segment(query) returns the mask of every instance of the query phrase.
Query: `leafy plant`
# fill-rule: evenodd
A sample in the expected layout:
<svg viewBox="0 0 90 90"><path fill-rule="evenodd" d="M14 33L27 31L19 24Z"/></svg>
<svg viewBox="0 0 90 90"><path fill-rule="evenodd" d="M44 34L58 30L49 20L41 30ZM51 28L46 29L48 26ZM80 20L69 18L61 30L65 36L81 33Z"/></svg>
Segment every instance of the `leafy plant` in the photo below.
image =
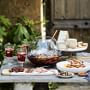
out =
<svg viewBox="0 0 90 90"><path fill-rule="evenodd" d="M0 26L2 27L9 28L11 25L11 23L9 19L4 16L1 15L0 18Z"/></svg>
<svg viewBox="0 0 90 90"><path fill-rule="evenodd" d="M19 19L18 17L16 24L12 26L11 30L12 28L12 30L10 34L8 36L10 37L11 36L10 40L11 38L10 42L17 44L21 44L23 42L28 41L26 42L31 42L35 40L36 37L40 35L41 34L37 31L36 30L35 26L36 28L36 21L35 23L32 19L31 21L28 17L20 17ZM38 20L38 22L39 22L39 21ZM12 39L12 37L13 37L13 38Z"/></svg>
<svg viewBox="0 0 90 90"><path fill-rule="evenodd" d="M3 46L4 42L6 39L8 33L8 29L11 27L11 23L9 19L7 17L0 15L0 65L1 65L4 58L4 53L3 55L4 51L3 52L4 44Z"/></svg>
<svg viewBox="0 0 90 90"><path fill-rule="evenodd" d="M17 45L22 43L23 42L27 42L25 41L32 43L30 44L34 44L31 42L35 41L36 37L40 36L40 32L38 31L36 31L36 25L40 24L41 22L40 21L36 21L32 20L28 17L25 16L17 18L17 20L15 24L13 26L9 19L4 16L0 16L0 41L1 41L5 42L3 44L7 43L8 42L13 43L11 44L16 44Z"/></svg>
<svg viewBox="0 0 90 90"><path fill-rule="evenodd" d="M3 39L7 34L7 33L5 29L5 28L0 26L0 38L1 40L0 39L1 43Z"/></svg>
<svg viewBox="0 0 90 90"><path fill-rule="evenodd" d="M58 83L50 83L48 84L49 90L55 90L61 85Z"/></svg>
<svg viewBox="0 0 90 90"><path fill-rule="evenodd" d="M18 21L20 24L21 22L23 26L25 26L30 36L29 39L29 41L32 41L36 39L34 38L40 35L40 32L36 31L36 25L40 24L42 22L38 21L31 20L27 17L23 16L19 18L18 17Z"/></svg>
<svg viewBox="0 0 90 90"><path fill-rule="evenodd" d="M29 34L25 26L24 26L20 23L16 23L16 24L13 29L14 31L14 35L13 39L14 43L19 44L17 43L21 43L21 41L25 39L29 40Z"/></svg>
<svg viewBox="0 0 90 90"><path fill-rule="evenodd" d="M3 39L6 37L7 33L7 28L8 30L11 25L11 23L9 19L4 16L1 15L0 18L0 41L3 42Z"/></svg>
<svg viewBox="0 0 90 90"><path fill-rule="evenodd" d="M3 52L4 51L0 50L0 67L2 63L2 62L4 58Z"/></svg>

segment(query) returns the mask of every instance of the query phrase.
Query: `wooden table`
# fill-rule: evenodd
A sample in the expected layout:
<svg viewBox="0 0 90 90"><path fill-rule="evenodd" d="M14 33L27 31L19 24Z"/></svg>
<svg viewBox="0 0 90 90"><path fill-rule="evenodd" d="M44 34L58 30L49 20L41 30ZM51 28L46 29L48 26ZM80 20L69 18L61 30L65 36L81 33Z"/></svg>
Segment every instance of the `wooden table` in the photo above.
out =
<svg viewBox="0 0 90 90"><path fill-rule="evenodd" d="M85 84L86 83L87 85L87 82L89 87L89 82L88 78L75 76L76 77L66 79L62 78L59 78L54 75L46 76L8 76L0 75L0 83L14 83L14 90L33 90L33 89L33 87L32 83L37 83L39 86L41 83L42 87L45 86L46 87L48 82L53 82L57 83L55 82L62 83L67 83L67 84L71 83L75 84L73 83L84 83ZM1 68L1 70L5 68L8 68L8 65L7 64L3 64ZM44 89L37 89L39 88L35 89L34 90L48 90L48 87L47 89L43 88ZM28 63L27 67L29 65Z"/></svg>

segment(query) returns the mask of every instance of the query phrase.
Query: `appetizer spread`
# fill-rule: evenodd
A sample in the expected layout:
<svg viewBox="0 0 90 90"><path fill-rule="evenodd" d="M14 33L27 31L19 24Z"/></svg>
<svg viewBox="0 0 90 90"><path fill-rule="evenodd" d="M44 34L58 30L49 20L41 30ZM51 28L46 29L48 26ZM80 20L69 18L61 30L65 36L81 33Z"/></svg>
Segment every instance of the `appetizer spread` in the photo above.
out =
<svg viewBox="0 0 90 90"><path fill-rule="evenodd" d="M15 73L19 72L23 72L27 73L36 72L42 73L43 72L48 72L48 70L42 67L32 68L26 68L18 67L14 67L10 69L9 68L9 72L17 72Z"/></svg>
<svg viewBox="0 0 90 90"><path fill-rule="evenodd" d="M86 72L90 70L90 63L81 61L81 60L74 59L70 59L70 60L58 62L56 65L57 69L64 72L71 72L75 73L82 72Z"/></svg>
<svg viewBox="0 0 90 90"><path fill-rule="evenodd" d="M79 43L78 41L77 47L81 48L87 46L89 44L87 43L82 42L84 41L80 41Z"/></svg>
<svg viewBox="0 0 90 90"><path fill-rule="evenodd" d="M69 60L69 63L65 65L65 67L70 68L84 68L85 66L83 62L84 61L81 61L76 59L73 59Z"/></svg>
<svg viewBox="0 0 90 90"><path fill-rule="evenodd" d="M9 68L9 72L17 72L15 73L19 72L23 72L24 70L24 68L22 67L14 67L10 69Z"/></svg>
<svg viewBox="0 0 90 90"><path fill-rule="evenodd" d="M2 72L3 75L52 75L57 74L57 70L55 69L47 69L42 67L32 68L28 68L16 67L12 67L14 68L7 69L3 69Z"/></svg>

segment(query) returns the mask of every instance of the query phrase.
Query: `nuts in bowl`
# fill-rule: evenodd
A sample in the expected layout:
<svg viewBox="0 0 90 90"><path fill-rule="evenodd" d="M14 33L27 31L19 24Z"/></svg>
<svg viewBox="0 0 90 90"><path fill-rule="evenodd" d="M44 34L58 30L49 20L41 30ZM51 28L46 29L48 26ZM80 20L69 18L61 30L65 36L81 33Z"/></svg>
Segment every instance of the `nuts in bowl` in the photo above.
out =
<svg viewBox="0 0 90 90"><path fill-rule="evenodd" d="M70 78L74 76L74 73L68 72L59 72L57 76L57 77L64 78Z"/></svg>

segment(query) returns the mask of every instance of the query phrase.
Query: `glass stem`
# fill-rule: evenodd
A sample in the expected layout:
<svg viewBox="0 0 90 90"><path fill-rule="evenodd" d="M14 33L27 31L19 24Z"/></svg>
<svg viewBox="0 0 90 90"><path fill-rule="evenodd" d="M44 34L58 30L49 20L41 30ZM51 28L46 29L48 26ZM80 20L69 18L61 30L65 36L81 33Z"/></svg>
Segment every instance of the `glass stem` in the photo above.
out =
<svg viewBox="0 0 90 90"><path fill-rule="evenodd" d="M20 66L23 67L23 63L20 63Z"/></svg>

